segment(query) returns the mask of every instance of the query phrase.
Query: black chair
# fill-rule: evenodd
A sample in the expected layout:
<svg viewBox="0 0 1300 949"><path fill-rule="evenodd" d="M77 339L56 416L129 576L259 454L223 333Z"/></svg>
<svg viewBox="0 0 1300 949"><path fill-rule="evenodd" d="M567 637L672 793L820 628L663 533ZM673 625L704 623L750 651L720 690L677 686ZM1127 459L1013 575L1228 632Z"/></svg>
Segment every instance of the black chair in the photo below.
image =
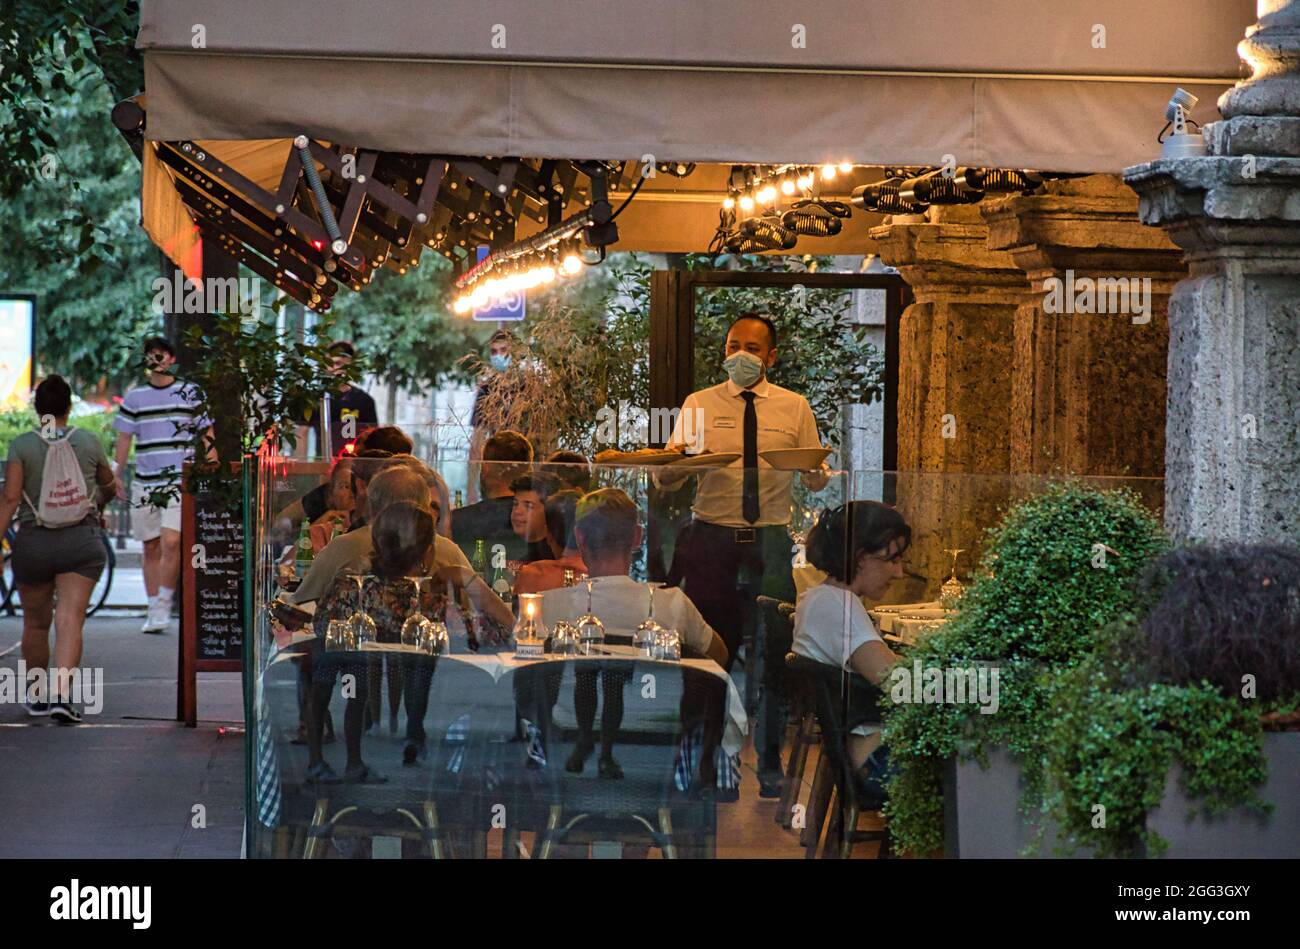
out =
<svg viewBox="0 0 1300 949"><path fill-rule="evenodd" d="M533 857L548 859L558 845L610 841L657 846L666 858L677 858L680 850L693 855L711 855L716 833L716 773L713 756L721 741L726 703L726 682L706 672L672 663L600 658L581 658L558 663L542 663L516 670L514 688L519 714L540 727L546 765L520 755L507 781L513 791L508 810L521 828L536 831ZM612 750L622 769L622 777L603 777L598 773L600 715L595 722L597 748L580 773L569 772L564 765L578 739L578 731L555 720L555 670L565 673L561 689L572 689L576 704L578 690L596 690L596 699L605 701L605 689L591 673L598 672L624 679L622 716ZM677 766L686 738L694 746L697 763L686 781Z"/></svg>
<svg viewBox="0 0 1300 949"><path fill-rule="evenodd" d="M847 734L843 710L846 688L853 724L879 720L879 690L862 679L841 669L790 652L785 659L786 667L811 700L821 735L820 754L807 814L806 858L815 857L822 830L830 816L822 857L849 858L854 843L873 841L880 842L878 858L890 856L888 829L866 831L857 829L859 816L865 810L878 811L884 802L872 799L857 770L853 768L847 754Z"/></svg>

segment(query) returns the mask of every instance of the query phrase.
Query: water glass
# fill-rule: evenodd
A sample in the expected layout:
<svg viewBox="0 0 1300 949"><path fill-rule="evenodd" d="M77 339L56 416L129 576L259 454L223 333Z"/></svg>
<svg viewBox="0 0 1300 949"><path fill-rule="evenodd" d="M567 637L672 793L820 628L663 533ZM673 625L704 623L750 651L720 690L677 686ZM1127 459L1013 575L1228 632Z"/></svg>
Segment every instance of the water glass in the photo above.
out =
<svg viewBox="0 0 1300 949"><path fill-rule="evenodd" d="M656 633L652 650L653 658L671 661L679 661L681 657L681 644L679 632L675 629L663 628Z"/></svg>

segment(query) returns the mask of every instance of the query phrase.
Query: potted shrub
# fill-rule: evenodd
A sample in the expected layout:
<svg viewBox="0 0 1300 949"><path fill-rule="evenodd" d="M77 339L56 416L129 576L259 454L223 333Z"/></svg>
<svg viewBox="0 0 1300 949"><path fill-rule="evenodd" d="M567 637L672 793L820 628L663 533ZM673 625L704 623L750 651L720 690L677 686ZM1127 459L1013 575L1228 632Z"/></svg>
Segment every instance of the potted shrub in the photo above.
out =
<svg viewBox="0 0 1300 949"><path fill-rule="evenodd" d="M1058 825L1062 850L1081 848L1106 856L1293 856L1300 851L1300 730L1300 551L1292 547L1232 545L1176 549L1156 560L1138 587L1142 613L1107 630L1091 657L1060 677L1050 697L1055 714L1047 739L1051 812Z"/></svg>
<svg viewBox="0 0 1300 949"><path fill-rule="evenodd" d="M983 575L967 590L956 616L907 654L900 666L962 668L982 663L998 670L998 711L985 715L976 704L885 703L885 737L896 772L890 786L889 820L897 849L921 856L941 851L960 856L1014 856L1033 840L1045 806L1045 772L1052 678L1090 656L1096 632L1135 608L1135 581L1166 545L1155 517L1130 490L1100 490L1074 482L1061 482L1014 506L989 536L982 562Z"/></svg>

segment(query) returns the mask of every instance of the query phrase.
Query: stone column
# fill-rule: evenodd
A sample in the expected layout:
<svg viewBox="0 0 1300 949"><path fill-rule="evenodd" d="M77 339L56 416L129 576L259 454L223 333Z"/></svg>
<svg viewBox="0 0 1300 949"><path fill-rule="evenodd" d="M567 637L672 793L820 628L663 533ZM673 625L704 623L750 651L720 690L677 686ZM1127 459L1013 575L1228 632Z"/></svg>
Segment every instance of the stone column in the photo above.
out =
<svg viewBox="0 0 1300 949"><path fill-rule="evenodd" d="M988 229L976 206L934 206L923 216L898 218L869 232L883 261L898 269L916 298L901 316L899 336L898 450L897 504L913 527L912 569L917 576L905 594L935 597L951 563L943 548L964 547L963 574L972 568L984 528L996 522L998 508L1007 496L1011 451L1011 363L1013 356L1014 314L1028 292L1028 281L1008 253L988 250Z"/></svg>
<svg viewBox="0 0 1300 949"><path fill-rule="evenodd" d="M1049 181L1039 193L984 200L979 207L989 228L989 248L1007 252L1028 277L1034 292L1016 313L1010 401L1012 418L1010 471L1039 474L1060 473L1161 477L1164 466L1165 386L1168 299L1175 282L1186 275L1181 253L1162 232L1143 226L1137 218L1137 195L1112 175ZM1160 505L1159 491L1153 490L1153 503Z"/></svg>
<svg viewBox="0 0 1300 949"><path fill-rule="evenodd" d="M1171 298L1166 449L1166 528L1179 539L1295 542L1300 533L1300 118L1300 0L1258 0L1259 20L1238 48L1254 74L1221 97L1219 107L1224 119L1204 128L1208 156L1154 161L1125 170L1125 180L1140 194L1142 222L1162 227L1186 253L1191 276L1177 285Z"/></svg>

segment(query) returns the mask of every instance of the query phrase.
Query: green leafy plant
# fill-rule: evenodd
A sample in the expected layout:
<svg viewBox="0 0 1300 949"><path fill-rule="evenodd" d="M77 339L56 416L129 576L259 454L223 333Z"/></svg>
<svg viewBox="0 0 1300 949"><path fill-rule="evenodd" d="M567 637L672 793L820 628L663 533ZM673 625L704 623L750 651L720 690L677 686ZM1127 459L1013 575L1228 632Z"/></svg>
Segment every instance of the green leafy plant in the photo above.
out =
<svg viewBox="0 0 1300 949"><path fill-rule="evenodd" d="M1135 607L1134 581L1166 544L1154 517L1130 490L1097 490L1075 482L1058 482L1010 509L1001 523L990 531L982 564L984 574L965 592L958 615L908 653L907 661L946 668L988 661L999 668L999 707L996 714L980 714L976 704L885 704L885 737L898 773L891 783L890 829L903 852L930 854L942 848L941 775L945 760L956 754L986 762L989 750L1004 746L1020 761L1024 786L1021 808L1033 819L1043 812L1047 725L1051 717L1051 676L1078 663L1090 653L1096 631Z"/></svg>
<svg viewBox="0 0 1300 949"><path fill-rule="evenodd" d="M185 486L187 492L212 496L217 503L235 509L241 494L241 480L228 464L258 450L269 439L295 445L297 424L313 417L325 392L337 392L345 382L356 382L364 370L364 360L357 359L340 375L331 374L332 321L325 317L305 332L303 341L281 335L273 320L249 320L234 312L214 315L208 323L190 326L182 342L194 357L193 367L180 378L194 387L199 397L197 415L214 420L213 430L194 431L192 439L195 460L218 458L221 464L193 464ZM159 487L150 497L156 504L180 491L179 481Z"/></svg>
<svg viewBox="0 0 1300 949"><path fill-rule="evenodd" d="M1260 709L1224 695L1208 682L1185 685L1138 681L1141 631L1130 621L1116 624L1094 654L1058 677L1051 689L1051 716L1046 734L1047 806L1058 828L1058 852L1085 850L1101 857L1156 856L1166 848L1166 842L1145 827L1146 814L1161 803L1169 770L1175 760L1182 765L1183 788L1189 799L1199 800L1206 814L1215 815L1241 805L1267 810L1255 792L1266 776Z"/></svg>

